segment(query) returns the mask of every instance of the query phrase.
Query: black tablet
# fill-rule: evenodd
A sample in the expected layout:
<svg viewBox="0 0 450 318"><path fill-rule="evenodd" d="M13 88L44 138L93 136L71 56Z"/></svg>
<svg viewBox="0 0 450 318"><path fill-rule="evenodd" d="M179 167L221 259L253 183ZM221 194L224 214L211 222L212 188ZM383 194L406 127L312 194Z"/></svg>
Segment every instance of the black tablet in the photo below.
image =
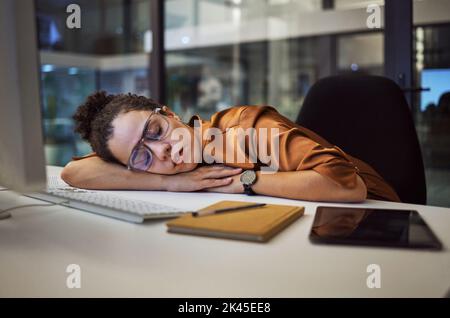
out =
<svg viewBox="0 0 450 318"><path fill-rule="evenodd" d="M421 217L417 211L411 210L399 210L364 208L338 207L329 207L319 206L316 212L310 235L310 240L315 243L336 244L393 247L421 249L433 249L438 250L442 249L442 245L432 231Z"/></svg>

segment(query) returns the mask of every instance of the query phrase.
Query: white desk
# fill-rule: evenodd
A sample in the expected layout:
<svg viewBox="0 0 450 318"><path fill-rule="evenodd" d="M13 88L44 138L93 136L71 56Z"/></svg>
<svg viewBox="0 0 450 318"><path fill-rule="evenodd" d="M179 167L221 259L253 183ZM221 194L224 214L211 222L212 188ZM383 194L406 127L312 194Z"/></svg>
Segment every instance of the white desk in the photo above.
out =
<svg viewBox="0 0 450 318"><path fill-rule="evenodd" d="M171 234L166 232L165 220L147 222L141 225L128 223L60 206L20 209L12 212L13 217L0 222L0 297L21 296L39 297L124 296L161 297L407 297L443 297L450 288L450 215L450 209L416 205L369 201L359 206L417 209L444 244L445 250L441 252L413 251L393 249L347 247L312 245L307 239L317 203L290 200L260 196L231 195L207 193L132 192L120 191L120 195L194 209L210 204L218 200L243 200L304 205L306 214L266 244ZM66 288L66 265L73 263L81 265L81 289ZM381 265L381 289L369 289L366 285L366 266L373 263ZM0 192L0 201L11 200L11 205L40 202L8 192ZM59 168L50 168L54 172Z"/></svg>

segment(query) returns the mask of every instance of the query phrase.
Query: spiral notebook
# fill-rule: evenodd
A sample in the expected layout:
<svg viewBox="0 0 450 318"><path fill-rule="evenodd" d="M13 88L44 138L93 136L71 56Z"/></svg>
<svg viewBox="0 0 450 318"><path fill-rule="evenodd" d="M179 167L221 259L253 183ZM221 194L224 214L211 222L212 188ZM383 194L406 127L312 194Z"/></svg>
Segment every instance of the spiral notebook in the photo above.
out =
<svg viewBox="0 0 450 318"><path fill-rule="evenodd" d="M293 222L302 216L304 212L304 206L295 206L272 204L268 204L262 207L253 208L242 210L198 217L193 217L191 213L170 221L166 224L170 233L174 233L194 235L261 242L265 242L269 240ZM244 204L254 204L249 202L231 201L220 201L201 210L219 209L243 205Z"/></svg>

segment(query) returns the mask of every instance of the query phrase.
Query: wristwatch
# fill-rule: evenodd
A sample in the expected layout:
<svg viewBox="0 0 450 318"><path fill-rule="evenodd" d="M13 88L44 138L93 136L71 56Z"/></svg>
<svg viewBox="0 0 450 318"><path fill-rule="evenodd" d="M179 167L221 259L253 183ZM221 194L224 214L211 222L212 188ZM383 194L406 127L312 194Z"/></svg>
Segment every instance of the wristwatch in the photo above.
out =
<svg viewBox="0 0 450 318"><path fill-rule="evenodd" d="M252 190L252 185L256 183L257 177L255 171L251 170L247 170L243 172L240 177L240 180L243 185L244 189L244 193L248 195L253 195L257 194Z"/></svg>

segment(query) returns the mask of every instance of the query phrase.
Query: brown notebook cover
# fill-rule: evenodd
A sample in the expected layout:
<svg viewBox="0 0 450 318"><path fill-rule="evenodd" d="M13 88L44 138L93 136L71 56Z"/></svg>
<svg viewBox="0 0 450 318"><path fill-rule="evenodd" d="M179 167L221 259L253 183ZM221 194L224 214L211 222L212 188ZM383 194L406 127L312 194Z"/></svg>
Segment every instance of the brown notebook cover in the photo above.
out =
<svg viewBox="0 0 450 318"><path fill-rule="evenodd" d="M305 207L271 204L265 206L237 211L197 217L188 214L167 223L168 232L186 234L215 237L222 238L263 242L267 241L294 221L303 215ZM220 201L201 210L219 209L254 203L235 201Z"/></svg>

